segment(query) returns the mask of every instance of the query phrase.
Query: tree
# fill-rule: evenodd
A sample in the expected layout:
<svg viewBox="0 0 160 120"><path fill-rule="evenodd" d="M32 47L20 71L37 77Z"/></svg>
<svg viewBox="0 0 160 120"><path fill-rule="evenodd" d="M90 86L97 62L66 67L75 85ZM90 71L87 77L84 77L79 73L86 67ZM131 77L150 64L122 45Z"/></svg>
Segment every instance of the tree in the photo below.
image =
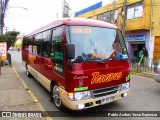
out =
<svg viewBox="0 0 160 120"><path fill-rule="evenodd" d="M12 46L14 46L15 41L16 43L16 38L19 33L20 35L20 32L16 31L10 31L5 34L0 34L0 42L7 42L7 50Z"/></svg>

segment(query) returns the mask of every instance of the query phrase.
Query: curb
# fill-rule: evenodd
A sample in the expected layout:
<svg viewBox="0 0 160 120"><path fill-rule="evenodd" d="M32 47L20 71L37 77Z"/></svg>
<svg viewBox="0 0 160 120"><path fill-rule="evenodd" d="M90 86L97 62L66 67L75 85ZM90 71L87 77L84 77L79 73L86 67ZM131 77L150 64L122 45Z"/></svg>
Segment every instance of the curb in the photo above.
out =
<svg viewBox="0 0 160 120"><path fill-rule="evenodd" d="M145 73L141 73L140 71L140 73L136 72L131 72L131 74L136 75L138 75L144 77L148 77L154 79L154 75Z"/></svg>
<svg viewBox="0 0 160 120"><path fill-rule="evenodd" d="M29 94L32 98L34 102L35 103L36 103L41 111L43 111L43 113L46 115L44 116L49 116L45 118L48 120L53 120L49 115L47 112L45 112L46 111L43 106L39 103L37 98L29 88L22 78L20 77L15 68L15 67L12 66L12 68L16 75L18 79L22 82L23 86L25 89Z"/></svg>

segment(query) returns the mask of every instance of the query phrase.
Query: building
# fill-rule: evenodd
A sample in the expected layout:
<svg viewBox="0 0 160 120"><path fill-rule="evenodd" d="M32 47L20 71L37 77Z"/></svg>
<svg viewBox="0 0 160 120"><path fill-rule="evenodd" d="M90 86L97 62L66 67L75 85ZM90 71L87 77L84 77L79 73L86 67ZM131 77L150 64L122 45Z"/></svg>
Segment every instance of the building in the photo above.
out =
<svg viewBox="0 0 160 120"><path fill-rule="evenodd" d="M89 7L77 12L78 13L83 13L75 16L84 18L95 19L113 23L117 25L122 31L125 30L125 39L128 51L131 59L135 57L138 57L139 55L140 50L144 47L147 49L149 54L148 59L148 65L151 65L155 59L160 59L160 14L158 13L160 10L160 4L159 0L109 0L109 2L106 2L106 0L104 0L100 2L101 4L100 8L99 5L96 9L92 9L94 5L90 6ZM98 3L94 4L97 5Z"/></svg>
<svg viewBox="0 0 160 120"><path fill-rule="evenodd" d="M153 58L156 59L160 59L160 12L159 14L160 10L160 1L158 0L151 0L151 25L150 27L152 39L151 40L153 41L151 41L154 46L153 52L154 50Z"/></svg>
<svg viewBox="0 0 160 120"><path fill-rule="evenodd" d="M69 17L69 9L70 11L69 4L65 1L67 0L60 0L59 3L61 3L57 5L60 6L58 8L60 9L57 9L56 17L59 18L64 18Z"/></svg>

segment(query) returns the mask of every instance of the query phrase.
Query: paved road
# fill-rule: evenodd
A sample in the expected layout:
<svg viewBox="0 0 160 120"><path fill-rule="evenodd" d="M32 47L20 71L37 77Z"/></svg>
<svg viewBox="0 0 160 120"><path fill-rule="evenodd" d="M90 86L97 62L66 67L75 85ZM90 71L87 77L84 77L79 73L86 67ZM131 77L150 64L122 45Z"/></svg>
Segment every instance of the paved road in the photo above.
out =
<svg viewBox="0 0 160 120"><path fill-rule="evenodd" d="M125 98L106 105L90 109L92 111L138 111L160 111L160 84L156 83L153 79L139 76L133 75L131 75L131 89L128 96ZM60 111L53 105L55 104L51 103L50 102L49 92L44 89L34 78L28 78L25 73L25 68L22 64L21 57L21 53L16 51L12 52L11 53L12 59L12 63L13 65L16 69L18 73L24 80L29 87L38 99L39 101L47 111ZM113 120L118 118L116 117L110 117L112 118L104 117L75 117L57 117L53 119L55 120L59 120L63 119L68 120L72 119L81 120L91 120L89 119L96 120L100 120L98 119L104 120L109 119ZM155 117L145 118L140 117L142 118L134 117L136 118L130 117L122 117L117 119L125 120L128 119L126 120L140 119L144 120L149 119L153 120L157 120L159 119Z"/></svg>

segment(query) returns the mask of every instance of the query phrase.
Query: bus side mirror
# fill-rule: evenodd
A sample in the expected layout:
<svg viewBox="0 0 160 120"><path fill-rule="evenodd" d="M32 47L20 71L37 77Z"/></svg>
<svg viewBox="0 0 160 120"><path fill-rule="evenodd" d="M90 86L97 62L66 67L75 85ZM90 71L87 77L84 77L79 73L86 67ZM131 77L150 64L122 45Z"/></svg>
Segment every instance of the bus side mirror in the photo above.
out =
<svg viewBox="0 0 160 120"><path fill-rule="evenodd" d="M67 59L74 59L75 57L75 45L73 44L66 44L66 49Z"/></svg>

